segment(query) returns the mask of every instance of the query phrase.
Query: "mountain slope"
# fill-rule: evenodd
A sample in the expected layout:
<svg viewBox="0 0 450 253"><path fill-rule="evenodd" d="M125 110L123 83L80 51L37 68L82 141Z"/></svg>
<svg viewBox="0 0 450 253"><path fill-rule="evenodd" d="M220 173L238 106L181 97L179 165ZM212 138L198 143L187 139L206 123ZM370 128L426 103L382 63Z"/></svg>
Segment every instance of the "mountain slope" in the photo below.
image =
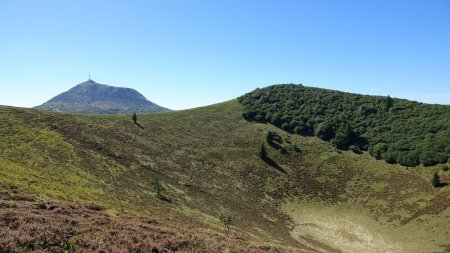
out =
<svg viewBox="0 0 450 253"><path fill-rule="evenodd" d="M158 114L138 115L138 122L144 126L144 131L133 123L131 117L125 115L107 116L60 114L19 108L0 107L0 118L3 123L0 129L0 190L21 208L20 195L31 196L37 200L82 206L96 205L105 208L101 212L115 216L128 215L150 219L169 227L185 224L200 230L224 235L218 215L226 213L233 217L230 237L255 245L267 245L258 248L259 252L275 250L282 252L357 252L360 248L373 249L366 252L430 252L444 248L449 243L450 187L433 188L429 180L434 172L438 172L442 180L448 182L449 176L441 165L411 169L395 164L389 164L372 158L367 153L357 154L350 151L339 151L329 144L315 137L307 137L287 133L271 125L248 122L240 116L246 109L235 100L224 103L190 110ZM156 198L152 180L159 178L167 190L165 194L167 201ZM266 144L267 154L282 170L275 168L259 157L258 153L262 143ZM266 141L269 130L280 136L275 145ZM72 236L79 250L84 248L78 242L78 237ZM8 236L14 242L14 234Z"/></svg>
<svg viewBox="0 0 450 253"><path fill-rule="evenodd" d="M287 131L307 136L314 135L324 140L329 141L337 148L346 150L350 148L356 152L365 150L378 159L383 159L390 163L399 163L406 166L414 166L421 164L428 166L440 163L446 163L450 154L450 105L431 105L405 100L379 96L367 96L299 85L287 84L289 85L275 85L253 91L240 97L239 100L246 108L245 118L260 122L269 122Z"/></svg>
<svg viewBox="0 0 450 253"><path fill-rule="evenodd" d="M168 109L155 104L147 100L145 97L135 90L128 88L115 87L97 83L89 79L88 81L81 83L67 91L62 93L43 104L34 108L52 111L57 111L84 114L124 114L136 112L160 112L169 111Z"/></svg>

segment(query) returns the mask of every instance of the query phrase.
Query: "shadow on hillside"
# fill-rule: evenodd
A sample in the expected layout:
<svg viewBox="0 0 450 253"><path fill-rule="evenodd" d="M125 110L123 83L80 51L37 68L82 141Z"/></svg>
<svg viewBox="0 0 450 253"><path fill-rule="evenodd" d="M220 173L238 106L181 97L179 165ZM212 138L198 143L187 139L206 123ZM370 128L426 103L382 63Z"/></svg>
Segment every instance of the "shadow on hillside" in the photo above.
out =
<svg viewBox="0 0 450 253"><path fill-rule="evenodd" d="M282 141L282 137L275 132L273 131L269 131L267 134L267 135L266 139L269 145L270 146L275 149L279 151L280 153L284 155L288 155L289 153L282 145L283 139Z"/></svg>
<svg viewBox="0 0 450 253"><path fill-rule="evenodd" d="M134 124L135 124L143 130L144 130L144 128L139 122L135 121Z"/></svg>
<svg viewBox="0 0 450 253"><path fill-rule="evenodd" d="M285 170L275 162L275 161L268 157L265 157L263 160L265 163L281 172L286 173L288 172Z"/></svg>
<svg viewBox="0 0 450 253"><path fill-rule="evenodd" d="M268 142L269 146L271 146L273 148L277 149L277 150L281 152L279 153L286 155L290 153L283 147L279 144L273 141L270 142Z"/></svg>
<svg viewBox="0 0 450 253"><path fill-rule="evenodd" d="M162 196L158 197L158 198L163 201L168 203L172 203L172 200L169 198L165 196Z"/></svg>
<svg viewBox="0 0 450 253"><path fill-rule="evenodd" d="M436 188L440 188L445 187L449 185L449 183L445 182L441 182L439 183L434 187Z"/></svg>

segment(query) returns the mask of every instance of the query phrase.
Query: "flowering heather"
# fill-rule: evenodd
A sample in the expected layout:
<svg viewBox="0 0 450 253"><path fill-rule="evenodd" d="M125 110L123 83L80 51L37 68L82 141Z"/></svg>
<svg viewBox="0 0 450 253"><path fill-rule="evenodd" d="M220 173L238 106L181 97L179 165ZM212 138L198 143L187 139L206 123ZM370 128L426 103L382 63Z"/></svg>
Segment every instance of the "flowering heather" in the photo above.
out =
<svg viewBox="0 0 450 253"><path fill-rule="evenodd" d="M10 205L0 205L0 252L283 252L287 251L269 246L259 246L251 244L238 238L229 238L217 232L209 232L182 226L176 227L170 227L153 220L134 217L124 215L112 216L101 211L97 211L84 207L60 204L37 204L31 201L15 200L7 200ZM3 204L6 200L1 200Z"/></svg>

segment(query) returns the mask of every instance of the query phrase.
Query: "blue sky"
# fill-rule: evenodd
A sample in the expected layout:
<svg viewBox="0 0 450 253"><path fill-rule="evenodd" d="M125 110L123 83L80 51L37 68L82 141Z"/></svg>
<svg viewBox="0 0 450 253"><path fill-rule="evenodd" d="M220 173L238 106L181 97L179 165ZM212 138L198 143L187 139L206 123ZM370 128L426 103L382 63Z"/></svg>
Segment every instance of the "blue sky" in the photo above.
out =
<svg viewBox="0 0 450 253"><path fill-rule="evenodd" d="M278 83L301 83L305 85L373 95L388 95L433 103L450 103L450 1L429 0L419 1L383 0L353 1L327 1L315 0L305 1L179 0L142 1L58 0L0 0L0 104L27 107L35 106L87 79L88 73L99 83L135 88L150 100L173 109L190 108L229 100L256 88Z"/></svg>

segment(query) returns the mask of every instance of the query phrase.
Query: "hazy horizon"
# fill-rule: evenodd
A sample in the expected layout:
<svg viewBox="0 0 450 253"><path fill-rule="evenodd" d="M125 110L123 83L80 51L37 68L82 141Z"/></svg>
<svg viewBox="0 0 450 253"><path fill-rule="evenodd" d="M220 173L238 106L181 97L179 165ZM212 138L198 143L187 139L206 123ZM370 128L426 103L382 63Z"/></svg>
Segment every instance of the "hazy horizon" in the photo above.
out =
<svg viewBox="0 0 450 253"><path fill-rule="evenodd" d="M212 104L232 99L257 88L280 83L300 83L310 86L370 95L386 95L428 103L450 104L450 32L450 3L446 1L372 1L368 2L352 1L337 2L329 1L245 1L212 2L208 1L137 1L127 2L105 1L87 1L65 2L47 0L38 2L2 0L0 4L0 28L2 32L0 43L0 89L0 104L23 107L36 106L88 79L88 72L97 83L136 89L151 101L168 108L179 110Z"/></svg>

